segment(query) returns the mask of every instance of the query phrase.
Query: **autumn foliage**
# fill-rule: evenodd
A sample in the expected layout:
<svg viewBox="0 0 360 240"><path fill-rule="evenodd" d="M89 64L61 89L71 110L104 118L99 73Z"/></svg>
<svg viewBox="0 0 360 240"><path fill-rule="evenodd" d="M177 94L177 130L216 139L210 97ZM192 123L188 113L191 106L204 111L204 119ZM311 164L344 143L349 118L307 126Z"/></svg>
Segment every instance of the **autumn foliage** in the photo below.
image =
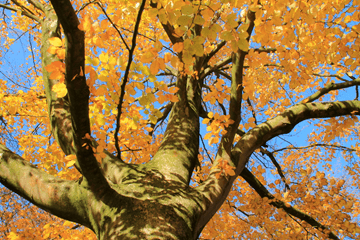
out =
<svg viewBox="0 0 360 240"><path fill-rule="evenodd" d="M360 239L360 165L359 124L360 106L358 86L360 82L360 0L321 1L309 0L203 0L199 1L167 0L93 0L50 0L0 0L0 181L5 187L0 188L0 239L139 239L152 236L157 239ZM134 223L124 216L124 212L134 214ZM21 51L21 58L13 57L11 53Z"/></svg>

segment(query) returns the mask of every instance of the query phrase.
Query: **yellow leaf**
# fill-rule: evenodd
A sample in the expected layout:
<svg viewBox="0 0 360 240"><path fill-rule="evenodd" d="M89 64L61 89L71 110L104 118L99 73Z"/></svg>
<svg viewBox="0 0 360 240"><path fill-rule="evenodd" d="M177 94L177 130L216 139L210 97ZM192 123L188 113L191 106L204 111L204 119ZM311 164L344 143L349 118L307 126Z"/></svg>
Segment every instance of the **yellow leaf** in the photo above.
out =
<svg viewBox="0 0 360 240"><path fill-rule="evenodd" d="M96 119L97 123L101 126L105 125L105 120L104 115L100 114L99 113L96 117Z"/></svg>
<svg viewBox="0 0 360 240"><path fill-rule="evenodd" d="M20 237L16 234L17 233L11 232L7 235L8 239L13 240L19 240L22 238Z"/></svg>
<svg viewBox="0 0 360 240"><path fill-rule="evenodd" d="M54 71L50 74L49 78L53 80L58 80L63 79L64 76L62 72L60 71Z"/></svg>
<svg viewBox="0 0 360 240"><path fill-rule="evenodd" d="M72 222L68 221L64 221L63 226L71 226L74 224Z"/></svg>
<svg viewBox="0 0 360 240"><path fill-rule="evenodd" d="M142 63L150 63L154 58L153 52L152 54L150 51L147 51L146 53L142 55L141 60Z"/></svg>
<svg viewBox="0 0 360 240"><path fill-rule="evenodd" d="M174 94L180 89L177 87L171 87L168 89L169 93Z"/></svg>
<svg viewBox="0 0 360 240"><path fill-rule="evenodd" d="M62 46L62 42L60 38L56 37L51 37L53 38L49 38L49 40L50 44L57 47L61 47Z"/></svg>
<svg viewBox="0 0 360 240"><path fill-rule="evenodd" d="M203 119L202 123L204 124L208 124L210 120L209 118L204 118L206 119Z"/></svg>
<svg viewBox="0 0 360 240"><path fill-rule="evenodd" d="M65 158L66 161L70 161L76 159L76 155L74 154L70 154L72 155L67 155Z"/></svg>
<svg viewBox="0 0 360 240"><path fill-rule="evenodd" d="M192 17L188 16L183 16L185 15L181 16L180 16L177 21L177 24L183 26L189 25L192 21Z"/></svg>
<svg viewBox="0 0 360 240"><path fill-rule="evenodd" d="M56 54L56 53L59 48L51 45L51 47L50 45L47 51L48 52L51 54Z"/></svg>
<svg viewBox="0 0 360 240"><path fill-rule="evenodd" d="M58 99L59 98L65 97L67 93L67 89L65 84L63 83L59 83L55 84L52 88L52 92L53 90L57 95Z"/></svg>
<svg viewBox="0 0 360 240"><path fill-rule="evenodd" d="M290 192L288 191L284 193L284 199L288 199L287 198Z"/></svg>
<svg viewBox="0 0 360 240"><path fill-rule="evenodd" d="M102 52L99 57L100 61L104 63L106 63L107 62L109 57L107 53Z"/></svg>
<svg viewBox="0 0 360 240"><path fill-rule="evenodd" d="M68 168L74 165L76 161L77 160L72 160L66 163L66 168Z"/></svg>

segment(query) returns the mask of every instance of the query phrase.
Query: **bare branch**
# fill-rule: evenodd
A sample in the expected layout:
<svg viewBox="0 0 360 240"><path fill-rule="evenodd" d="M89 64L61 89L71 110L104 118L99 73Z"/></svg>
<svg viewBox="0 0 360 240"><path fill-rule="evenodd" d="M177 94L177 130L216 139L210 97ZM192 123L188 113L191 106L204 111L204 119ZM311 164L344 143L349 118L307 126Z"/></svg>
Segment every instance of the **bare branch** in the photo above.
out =
<svg viewBox="0 0 360 240"><path fill-rule="evenodd" d="M263 53L263 52L268 53L273 53L277 51L277 49L275 48L266 48L260 47L262 48L258 48L254 49L254 52Z"/></svg>
<svg viewBox="0 0 360 240"><path fill-rule="evenodd" d="M299 147L295 147L291 146L275 150L270 153L274 153L287 150L301 150L316 147L323 147L336 149L340 150L351 151L351 152L356 151L356 149L350 148L343 146L339 145L327 144L312 144L308 146Z"/></svg>
<svg viewBox="0 0 360 240"><path fill-rule="evenodd" d="M276 160L273 154L266 149L262 147L260 147L260 151L262 154L266 154L270 159L276 168L278 173L282 180L285 185L285 188L288 190L290 190L290 188L286 181L285 175L283 173L282 169L280 165Z"/></svg>
<svg viewBox="0 0 360 240"><path fill-rule="evenodd" d="M120 118L122 111L122 106L125 94L125 87L127 83L129 74L130 72L130 67L133 60L133 54L136 47L136 38L138 33L138 29L140 24L142 14L145 7L146 0L143 0L139 9L134 29L134 34L132 40L132 45L130 50L129 48L129 51L128 64L127 64L123 80L121 86L121 91L119 101L119 103L117 107L118 113L116 119L116 127L114 135L115 142L115 146L117 151L117 156L120 160L121 158L121 153L118 140L118 133L120 129Z"/></svg>

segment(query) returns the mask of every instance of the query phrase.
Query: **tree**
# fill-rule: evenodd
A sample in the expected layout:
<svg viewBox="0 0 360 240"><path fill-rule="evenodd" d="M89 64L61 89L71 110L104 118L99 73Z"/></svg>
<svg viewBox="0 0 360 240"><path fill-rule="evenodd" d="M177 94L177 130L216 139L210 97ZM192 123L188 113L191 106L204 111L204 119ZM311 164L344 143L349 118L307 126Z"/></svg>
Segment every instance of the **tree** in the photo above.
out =
<svg viewBox="0 0 360 240"><path fill-rule="evenodd" d="M183 239L212 238L287 239L322 238L358 238L360 231L358 223L359 205L358 191L360 166L354 159L359 153L357 116L360 110L358 98L360 9L359 1L249 1L191 1L175 0L88 1L50 0L51 4L40 0L10 0L0 4L2 11L1 40L4 46L0 53L3 59L16 41L12 36L29 36L29 66L19 66L11 77L2 72L0 100L1 106L0 183L47 212L91 229L99 239ZM296 125L303 122L312 124L310 130L298 133L299 142L308 136L306 147L298 145L291 136ZM339 172L334 172L336 154L342 152ZM9 68L4 60L1 65Z"/></svg>

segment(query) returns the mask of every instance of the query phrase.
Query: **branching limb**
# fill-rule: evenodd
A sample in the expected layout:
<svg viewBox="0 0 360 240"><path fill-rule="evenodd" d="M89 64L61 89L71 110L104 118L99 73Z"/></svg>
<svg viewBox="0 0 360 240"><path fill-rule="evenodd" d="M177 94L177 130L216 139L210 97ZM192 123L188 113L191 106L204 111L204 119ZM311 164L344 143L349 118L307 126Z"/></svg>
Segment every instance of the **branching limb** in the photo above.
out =
<svg viewBox="0 0 360 240"><path fill-rule="evenodd" d="M0 144L0 182L12 191L18 194L39 207L57 216L83 225L91 228L91 226L86 213L87 202L78 199L86 199L87 191L75 181L63 180L48 174L38 169L34 166L9 150L4 145Z"/></svg>
<svg viewBox="0 0 360 240"><path fill-rule="evenodd" d="M232 57L232 61L233 65L232 68L231 91L230 96L229 111L230 119L234 121L226 128L226 134L223 135L220 145L219 150L219 156L223 157L229 154L232 146L233 141L241 119L242 94L243 92L243 77L245 57L248 53L240 49L235 53L233 53ZM255 18L255 12L249 10L244 24L248 24L247 32L248 36L246 40L249 42L251 35L253 31ZM223 149L226 153L222 153Z"/></svg>
<svg viewBox="0 0 360 240"><path fill-rule="evenodd" d="M265 187L247 168L244 168L240 175L240 176L244 178L255 191L263 198L269 198L267 199L272 200L274 201L270 201L270 204L277 208L282 209L289 214L298 218L306 222L312 226L317 229L322 230L329 232L329 238L338 240L339 238L326 226L320 223L315 219L309 215L300 211L289 205L289 204L275 198Z"/></svg>
<svg viewBox="0 0 360 240"><path fill-rule="evenodd" d="M217 154L216 158L213 165L217 165L220 159L225 159L231 167L237 162L233 160L231 152L232 144L240 122L241 118L242 91L243 89L242 82L243 78L244 62L247 52L240 50L238 52L233 54L232 59L227 60L233 63L232 71L230 105L229 108L230 119L234 121L226 129L227 133L223 135ZM202 183L198 188L198 189L210 203L209 206L200 218L195 229L196 232L200 230L217 211L225 200L236 177L234 176L228 176L224 173L219 179L215 176L220 170L217 168L213 167L207 180ZM248 36L247 41L249 41L254 27L255 16L255 12L249 10L246 19L245 24L248 24L247 32Z"/></svg>
<svg viewBox="0 0 360 240"><path fill-rule="evenodd" d="M216 72L223 67L231 63L232 62L232 58L230 57L228 57L223 60L214 65L215 66L205 68L205 70L201 72L200 78L203 79L213 73Z"/></svg>
<svg viewBox="0 0 360 240"><path fill-rule="evenodd" d="M218 44L217 45L206 57L205 56L204 63L207 64L210 59L214 56L215 56L218 51L220 51L221 48L225 46L227 42L225 41L223 41Z"/></svg>
<svg viewBox="0 0 360 240"><path fill-rule="evenodd" d="M44 5L36 0L28 0L28 2L34 6L36 8L42 12L45 12L45 8Z"/></svg>
<svg viewBox="0 0 360 240"><path fill-rule="evenodd" d="M164 114L159 118L158 118L156 123L154 124L155 123L150 123L150 127L151 126L153 130L149 132L149 135L152 136L157 127L155 126L159 123L164 121L168 116L174 104L175 103L171 102L169 103L163 107L164 110L162 114Z"/></svg>
<svg viewBox="0 0 360 240"><path fill-rule="evenodd" d="M61 24L66 38L66 57L65 61L66 65L65 82L67 88L70 107L73 140L78 163L82 173L91 189L95 193L100 197L107 192L112 190L100 169L92 148L92 140L90 135L89 104L89 96L90 92L86 80L84 72L85 60L85 33L78 28L79 21L70 1L68 0L51 0L52 5Z"/></svg>
<svg viewBox="0 0 360 240"><path fill-rule="evenodd" d="M302 101L305 102L312 102L318 99L322 96L333 90L336 90L348 88L354 86L359 86L360 84L360 78L358 78L352 81L348 81L340 83L337 83L331 82L328 84L323 88L322 88L312 95Z"/></svg>
<svg viewBox="0 0 360 240"><path fill-rule="evenodd" d="M312 118L326 118L352 114L359 115L360 113L360 101L354 100L352 101L343 101L319 103L309 103L297 104L289 108L276 117L260 124L245 134L238 142L233 149L232 152L235 158L244 166L248 158L252 153L252 151L258 148L272 138L289 132L300 122Z"/></svg>
<svg viewBox="0 0 360 240"><path fill-rule="evenodd" d="M133 60L133 57L134 51L136 47L136 40L143 10L144 10L146 1L144 0L143 0L139 9L134 29L134 34L132 38L132 45L129 51L128 64L127 64L123 80L121 85L121 89L119 101L117 108L118 112L116 119L116 127L114 135L115 142L115 146L117 151L117 156L120 160L121 158L121 153L119 145L118 137L118 133L120 129L120 119L122 112L122 106L124 99L125 93L125 89L128 79L130 71L130 67Z"/></svg>

